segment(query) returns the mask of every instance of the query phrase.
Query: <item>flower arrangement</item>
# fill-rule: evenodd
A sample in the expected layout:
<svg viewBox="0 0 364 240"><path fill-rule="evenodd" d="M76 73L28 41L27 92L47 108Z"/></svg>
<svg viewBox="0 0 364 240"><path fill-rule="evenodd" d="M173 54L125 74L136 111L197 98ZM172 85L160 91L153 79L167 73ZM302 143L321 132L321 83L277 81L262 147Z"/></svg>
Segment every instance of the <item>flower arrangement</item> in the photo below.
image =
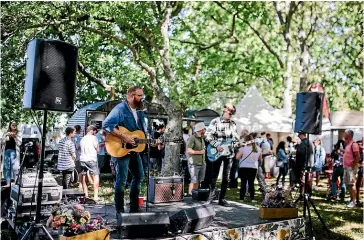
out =
<svg viewBox="0 0 364 240"><path fill-rule="evenodd" d="M295 203L294 203L289 190L285 190L277 186L273 185L268 191L261 205L264 208L295 208Z"/></svg>
<svg viewBox="0 0 364 240"><path fill-rule="evenodd" d="M105 228L103 224L103 219L99 216L92 220L89 212L85 210L83 206L79 204L76 204L72 206L65 205L63 206L59 205L55 205L52 209L51 215L47 222L47 226L51 227L56 230L58 228L58 234L63 236L69 237L85 233L99 230Z"/></svg>

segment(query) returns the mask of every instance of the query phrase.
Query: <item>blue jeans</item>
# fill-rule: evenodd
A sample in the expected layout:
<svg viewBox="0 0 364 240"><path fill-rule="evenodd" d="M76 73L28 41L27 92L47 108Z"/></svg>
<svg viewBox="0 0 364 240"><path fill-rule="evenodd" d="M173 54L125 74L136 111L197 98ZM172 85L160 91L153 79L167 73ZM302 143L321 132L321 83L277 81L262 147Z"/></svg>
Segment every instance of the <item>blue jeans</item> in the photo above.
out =
<svg viewBox="0 0 364 240"><path fill-rule="evenodd" d="M7 149L6 151L5 149L4 160L4 167L3 165L4 176L7 184L10 184L11 180L11 173L13 173L14 180L16 180L18 174L19 168L19 164L17 163L16 156L16 150L11 149Z"/></svg>
<svg viewBox="0 0 364 240"><path fill-rule="evenodd" d="M340 198L344 198L345 196L346 191L346 187L343 180L344 170L345 169L341 166L342 167L335 167L333 173L331 184L332 188L332 195L335 196L337 195L337 188L336 183L339 177L340 177L340 185L341 189Z"/></svg>
<svg viewBox="0 0 364 240"><path fill-rule="evenodd" d="M115 190L114 196L115 206L117 213L124 212L124 191L128 175L128 169L130 169L132 176L132 180L130 188L130 210L132 211L138 208L138 201L139 193L141 189L141 183L144 179L144 175L142 159L140 155L133 153L121 158L112 158L113 163L114 161L116 175Z"/></svg>

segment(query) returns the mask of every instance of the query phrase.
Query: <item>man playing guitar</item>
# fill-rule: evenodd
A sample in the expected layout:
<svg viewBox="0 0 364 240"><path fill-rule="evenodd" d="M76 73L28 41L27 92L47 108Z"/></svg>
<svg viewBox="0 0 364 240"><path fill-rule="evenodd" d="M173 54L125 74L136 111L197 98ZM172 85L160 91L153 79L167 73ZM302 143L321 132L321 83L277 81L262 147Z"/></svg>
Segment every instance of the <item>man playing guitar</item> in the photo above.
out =
<svg viewBox="0 0 364 240"><path fill-rule="evenodd" d="M236 124L231 118L233 114L235 114L236 110L235 106L231 104L225 104L222 117L219 117L212 120L206 132L206 140L211 146L216 148L216 150L220 152L224 151L223 147L219 145L219 142L223 142L228 139L232 139L232 148L235 148L239 146L239 137L237 131ZM223 177L221 187L221 191L219 197L219 205L225 206L229 205L228 204L225 199L226 191L228 186L229 180L229 176L232 164L232 159L234 156L234 150L230 156L222 156L217 159L211 163L210 172L211 170L211 177L209 201L210 203L213 199L215 194L216 183L218 176L221 164L223 161Z"/></svg>
<svg viewBox="0 0 364 240"><path fill-rule="evenodd" d="M118 129L119 125L130 131L140 130L147 134L147 130L145 122L145 116L143 111L140 111L143 105L142 100L144 96L143 89L137 86L133 86L128 89L127 94L127 99L116 105L107 117L103 122L103 129L108 133L119 138L128 144L132 145L136 145L134 138L126 134L121 133ZM130 187L130 212L139 212L138 200L142 180L143 182L144 175L142 159L139 153L132 152L122 157L112 157L111 159L114 163L116 174L115 190L114 197L117 219L120 213L124 212L124 189L126 184L128 173L128 168L129 166L133 177Z"/></svg>

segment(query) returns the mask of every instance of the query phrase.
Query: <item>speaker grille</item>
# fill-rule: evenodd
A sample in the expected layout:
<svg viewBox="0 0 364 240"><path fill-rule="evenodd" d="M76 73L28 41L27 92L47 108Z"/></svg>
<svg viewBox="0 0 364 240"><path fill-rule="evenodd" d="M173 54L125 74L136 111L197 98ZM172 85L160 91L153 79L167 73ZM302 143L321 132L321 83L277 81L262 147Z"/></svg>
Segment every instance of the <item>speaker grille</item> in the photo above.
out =
<svg viewBox="0 0 364 240"><path fill-rule="evenodd" d="M76 80L76 76L78 56L78 52L76 47L70 44L54 40L36 39L32 41L37 41L36 47L35 56L28 56L28 58L35 57L35 67L34 65L32 100L31 108L37 109L72 112L74 108L74 103Z"/></svg>

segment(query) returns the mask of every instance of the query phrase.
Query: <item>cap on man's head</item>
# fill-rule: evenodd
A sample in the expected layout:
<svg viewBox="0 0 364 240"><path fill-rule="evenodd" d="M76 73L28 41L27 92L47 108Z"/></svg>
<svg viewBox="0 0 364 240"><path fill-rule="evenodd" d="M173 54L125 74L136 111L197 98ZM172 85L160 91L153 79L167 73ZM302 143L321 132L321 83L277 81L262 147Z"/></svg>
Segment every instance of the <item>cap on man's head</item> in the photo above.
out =
<svg viewBox="0 0 364 240"><path fill-rule="evenodd" d="M202 122L198 122L200 123L195 124L194 129L195 132L202 131L200 130L206 129L206 127L204 123Z"/></svg>
<svg viewBox="0 0 364 240"><path fill-rule="evenodd" d="M87 128L87 133L90 131L97 131L97 127L94 125L89 125Z"/></svg>

